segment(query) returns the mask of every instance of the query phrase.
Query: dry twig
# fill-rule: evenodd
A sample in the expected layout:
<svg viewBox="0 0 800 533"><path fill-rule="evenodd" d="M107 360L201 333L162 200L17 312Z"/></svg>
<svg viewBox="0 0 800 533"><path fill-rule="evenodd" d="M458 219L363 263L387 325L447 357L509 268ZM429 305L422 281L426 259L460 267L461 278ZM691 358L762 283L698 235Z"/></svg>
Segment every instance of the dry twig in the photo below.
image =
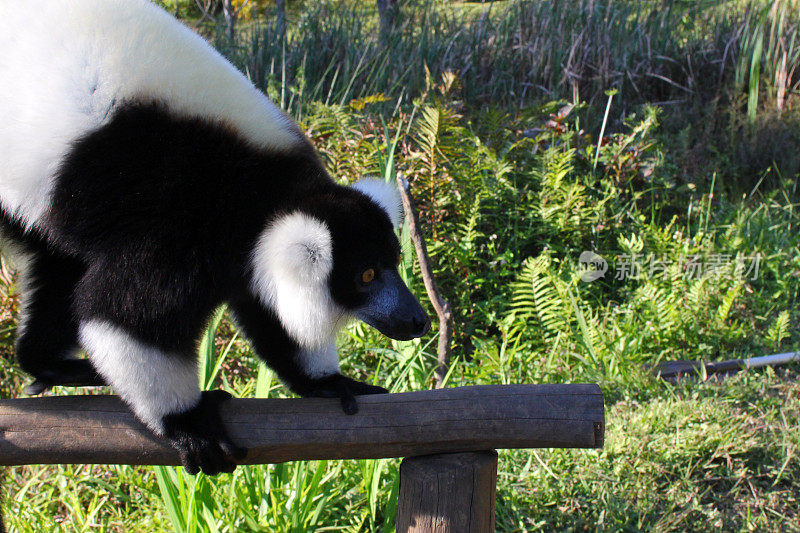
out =
<svg viewBox="0 0 800 533"><path fill-rule="evenodd" d="M419 218L410 191L409 183L402 174L398 172L397 180L403 203L405 214L408 221L411 238L415 248L426 291L438 317L439 321L438 363L435 373L436 385L437 389L442 387L449 368L451 345L453 334L453 314L450 304L443 296L434 278L431 262L419 222Z"/></svg>

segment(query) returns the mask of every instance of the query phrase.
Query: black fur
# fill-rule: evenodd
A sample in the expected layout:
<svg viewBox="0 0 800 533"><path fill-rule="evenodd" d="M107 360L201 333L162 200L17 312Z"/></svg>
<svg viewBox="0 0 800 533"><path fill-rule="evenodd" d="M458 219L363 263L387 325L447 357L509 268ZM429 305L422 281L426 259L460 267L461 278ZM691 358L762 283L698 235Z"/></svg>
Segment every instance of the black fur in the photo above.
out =
<svg viewBox="0 0 800 533"><path fill-rule="evenodd" d="M124 107L109 125L78 142L63 166L53 196L47 226L56 245L86 262L88 270L76 288L75 309L80 319L104 319L120 325L142 341L168 351L194 357L194 344L213 309L247 284L249 253L268 220L283 210L294 208L316 189L333 187L309 146L293 154L271 155L257 152L226 129L198 120L174 119L161 104L149 104Z"/></svg>
<svg viewBox="0 0 800 533"><path fill-rule="evenodd" d="M24 231L22 227L3 213L0 217L0 224L6 237L16 242L21 252L28 257L27 283L24 314L21 318L16 343L16 354L23 370L37 377L36 381L25 390L30 394L38 394L55 385L104 385L102 379L87 360L73 357L78 349L77 329L78 324L72 309L72 296L75 285L83 274L85 269L84 264L74 258L53 251L40 235Z"/></svg>
<svg viewBox="0 0 800 533"><path fill-rule="evenodd" d="M343 410L348 414L355 414L358 410L354 395L387 393L387 389L358 382L339 374L314 379L306 373L297 358L300 347L286 332L273 312L262 305L255 297L244 294L230 303L237 322L259 355L278 375L283 382L294 392L302 396L327 397L337 397L341 399Z"/></svg>
<svg viewBox="0 0 800 533"><path fill-rule="evenodd" d="M395 269L399 246L387 214L358 191L335 184L326 173L309 143L303 142L291 153L271 153L253 148L223 125L172 116L165 104L157 103L130 103L120 108L108 125L77 140L61 166L41 234L24 230L3 212L7 233L35 253L34 270L38 288L33 293L28 326L18 343L21 365L43 385L71 383L97 384L99 378L87 362L67 358L75 348L78 323L98 318L116 325L143 342L182 357L196 357L195 344L214 308L227 301L259 354L298 394L341 397L344 410L355 413L355 394L386 392L339 375L315 380L306 375L296 358L298 347L273 315L250 294L250 256L257 238L272 218L298 209L325 221L332 234L334 266L329 283L334 300L349 310L362 305L370 295L357 281L364 268ZM236 452L215 414L222 396L205 394L197 407L165 418L166 435L178 450L188 471L228 472L234 463L223 455Z"/></svg>
<svg viewBox="0 0 800 533"><path fill-rule="evenodd" d="M78 349L78 323L71 309L74 288L85 272L85 264L73 258L53 253L47 250L41 250L31 255L28 275L30 279L26 303L24 329L17 339L16 348L17 356L23 369L36 377L43 386L79 384L103 385L103 381L87 360L73 358Z"/></svg>
<svg viewBox="0 0 800 533"><path fill-rule="evenodd" d="M212 310L232 295L247 289L249 282L249 258L256 239L272 217L299 209L325 221L331 231L335 261L330 283L333 297L347 309L362 304L364 296L358 289L356 277L366 266L394 266L400 249L386 214L358 191L336 185L325 172L310 145L304 144L293 153L271 154L255 150L227 129L201 120L175 119L162 104L126 105L107 126L77 142L59 174L47 220L48 240L62 252L79 258L87 268L75 290L75 310L80 319L97 318L120 324L142 341L173 352L194 353L193 345Z"/></svg>

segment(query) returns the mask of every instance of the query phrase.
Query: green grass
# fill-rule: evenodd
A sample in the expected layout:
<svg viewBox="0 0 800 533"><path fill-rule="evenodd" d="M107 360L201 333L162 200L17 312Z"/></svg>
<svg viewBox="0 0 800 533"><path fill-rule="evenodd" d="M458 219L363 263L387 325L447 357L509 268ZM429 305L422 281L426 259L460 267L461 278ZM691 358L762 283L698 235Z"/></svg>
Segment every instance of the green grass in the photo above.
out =
<svg viewBox="0 0 800 533"><path fill-rule="evenodd" d="M800 167L800 156L775 147L800 143L800 119L796 104L800 86L800 6L796 0L706 0L697 2L606 0L582 0L574 2L520 0L479 4L443 3L426 0L402 2L398 26L384 46L378 42L373 2L326 1L301 4L295 8L285 40L277 32L269 15L240 27L235 47L219 28L205 27L221 50L284 108L301 118L313 102L340 104L380 94L387 96L389 110L399 98L407 103L427 90L430 72L436 80L448 70L458 74L461 84L459 95L465 108L525 109L555 99L590 102L598 108L608 89L618 89L620 103L608 119L616 130L624 117L643 103L655 103L670 111L664 126L683 140L688 173L718 171L727 185L729 177L753 185L761 173L770 169L794 175ZM603 117L600 113L585 117L593 132Z"/></svg>
<svg viewBox="0 0 800 533"><path fill-rule="evenodd" d="M665 384L648 375L643 366L667 359L721 359L797 349L800 246L797 195L792 179L772 190L757 190L743 199L711 195L712 187L675 183L669 154L658 139L658 112L647 108L599 148L576 130L582 111L562 112L558 125L547 124L549 110L507 118L504 128L481 137L453 110L451 95L431 99L411 114L400 112L384 127L369 110L320 105L304 123L338 176L385 175L401 170L410 179L422 212L440 282L456 309L458 328L450 386L493 383L599 382L607 400L607 442L603 451L577 450L510 451L501 453L497 514L498 530L607 529L704 530L718 525L726 529L789 529L796 527L800 477L797 449L800 432L800 389L797 365L781 371L750 372L721 382ZM6 474L6 516L12 531L61 530L226 531L393 530L398 460L305 462L246 468L215 478L185 476L181 469L116 467L11 467ZM414 342L390 342L362 324L352 324L341 339L342 367L351 375L403 392L432 386L435 334ZM218 330L201 341L201 380L243 396L285 395L285 391L261 365L221 313L212 324ZM669 263L659 276L644 272L639 279L580 281L579 252L590 248L609 258L628 253L653 254ZM718 273L686 278L683 269L687 256L764 255L756 279L736 277L733 263ZM10 361L3 360L3 396L18 396L24 379ZM402 270L417 294L424 294L411 255L406 254ZM4 326L10 342L16 303L13 288L8 293ZM544 126L535 140L510 134L535 125Z"/></svg>
<svg viewBox="0 0 800 533"><path fill-rule="evenodd" d="M646 365L677 359L719 360L800 349L800 175L790 159L800 153L796 85L778 97L781 64L797 65L797 20L787 1L771 11L758 2L618 2L593 2L594 13L547 1L472 5L406 4L406 21L388 49L376 48L372 7L308 2L291 14L288 46L279 48L263 21L241 29L239 46L224 51L301 122L335 178L346 183L365 175L407 176L417 200L439 283L456 312L454 360L447 384L598 382L605 392L607 433L603 450L517 450L499 454L497 531L606 530L799 530L800 365L748 372L723 380L667 384L647 374ZM18 467L5 469L3 509L11 531L393 531L399 460L304 462L240 468L232 475L190 477L180 469L115 466ZM393 342L354 322L339 339L344 372L399 392L432 386L437 332L412 342ZM243 396L285 396L287 392L257 359L221 309L200 344L201 382ZM6 264L0 273L0 397L19 397L26 379L12 361L17 300L12 274ZM611 262L607 276L590 283L581 280L580 253L593 250ZM404 251L401 273L424 302L424 291L406 231L401 233ZM567 43L581 44L575 65L588 70L576 92L563 80ZM638 277L614 278L634 254L642 269ZM679 105L668 101L685 92L650 72L695 91ZM759 274L737 271L759 255ZM719 267L702 273L689 269L697 263ZM728 61L718 62L733 32ZM597 23L582 35L587 16Z"/></svg>
<svg viewBox="0 0 800 533"><path fill-rule="evenodd" d="M504 455L506 481L514 496L500 505L500 530L562 529L663 530L756 529L794 531L798 530L797 481L800 470L797 464L799 399L796 373L768 373L760 375L745 375L720 383L678 388L666 387L650 394L646 401L624 398L609 407L607 439L603 451L592 452L564 450L529 453L511 452ZM506 507L532 511L525 519L523 512L504 513ZM515 507L516 502L525 502L526 507ZM524 475L510 465L521 467Z"/></svg>

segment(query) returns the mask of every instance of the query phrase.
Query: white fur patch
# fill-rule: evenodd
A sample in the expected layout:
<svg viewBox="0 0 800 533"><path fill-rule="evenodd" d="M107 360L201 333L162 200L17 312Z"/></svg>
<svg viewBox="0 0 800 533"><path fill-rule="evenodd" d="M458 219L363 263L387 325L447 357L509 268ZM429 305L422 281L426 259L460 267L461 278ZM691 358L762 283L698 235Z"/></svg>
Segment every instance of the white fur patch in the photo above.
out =
<svg viewBox="0 0 800 533"><path fill-rule="evenodd" d="M166 415L185 411L197 405L200 400L200 393L196 360L188 359L185 355L169 354L140 342L117 326L101 320L93 320L80 324L79 336L81 344L86 349L95 368L133 410L137 417L157 433L163 434L162 418Z"/></svg>
<svg viewBox="0 0 800 533"><path fill-rule="evenodd" d="M323 222L300 212L295 212L280 218L269 225L260 236L252 256L253 279L252 287L263 303L273 309L287 332L306 350L317 352L326 350L347 318L345 313L332 299L328 285L328 278L333 266L332 246L330 232Z"/></svg>
<svg viewBox="0 0 800 533"><path fill-rule="evenodd" d="M301 350L298 357L306 374L312 378L319 378L338 373L340 369L339 365L338 352L335 343L332 343L320 350Z"/></svg>
<svg viewBox="0 0 800 533"><path fill-rule="evenodd" d="M402 199L396 185L379 179L366 178L358 181L352 185L352 187L367 195L387 213L393 226L398 228L401 224L403 219L403 212Z"/></svg>
<svg viewBox="0 0 800 533"><path fill-rule="evenodd" d="M54 178L62 159L75 139L106 124L116 106L129 101L161 100L178 116L197 117L225 123L255 147L283 151L303 142L302 135L292 121L200 36L147 0L27 0L3 11L0 21L0 194L0 202L7 212L18 217L26 227L34 226L48 208Z"/></svg>

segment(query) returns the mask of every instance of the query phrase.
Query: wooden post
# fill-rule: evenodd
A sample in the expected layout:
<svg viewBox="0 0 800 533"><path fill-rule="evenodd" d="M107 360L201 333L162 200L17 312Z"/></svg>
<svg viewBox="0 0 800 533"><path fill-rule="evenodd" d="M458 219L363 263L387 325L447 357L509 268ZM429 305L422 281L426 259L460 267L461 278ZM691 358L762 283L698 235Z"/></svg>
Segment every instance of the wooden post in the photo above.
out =
<svg viewBox="0 0 800 533"><path fill-rule="evenodd" d="M497 453L493 450L469 453L445 454L408 458L401 463L397 521L397 533L489 533L494 531L494 518L497 463Z"/></svg>

